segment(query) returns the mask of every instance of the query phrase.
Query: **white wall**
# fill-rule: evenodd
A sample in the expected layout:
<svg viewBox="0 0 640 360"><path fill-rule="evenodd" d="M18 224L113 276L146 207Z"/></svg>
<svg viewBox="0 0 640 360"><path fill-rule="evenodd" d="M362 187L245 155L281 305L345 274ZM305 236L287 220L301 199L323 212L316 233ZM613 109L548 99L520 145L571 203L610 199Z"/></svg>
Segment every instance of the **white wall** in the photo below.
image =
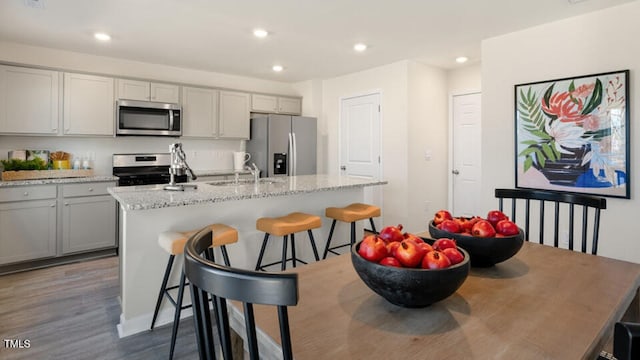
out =
<svg viewBox="0 0 640 360"><path fill-rule="evenodd" d="M448 94L460 94L477 92L481 90L482 77L481 68L481 64L478 63L448 71L447 78Z"/></svg>
<svg viewBox="0 0 640 360"><path fill-rule="evenodd" d="M426 230L428 221L438 209L448 209L447 198L448 178L448 113L447 74L444 70L428 66L415 62L409 62L408 83L408 134L407 138L408 150L407 156L408 170L408 202L409 218L406 224L406 228L411 231ZM431 159L426 161L425 154L426 150L431 153Z"/></svg>
<svg viewBox="0 0 640 360"><path fill-rule="evenodd" d="M0 62L23 65L46 67L72 71L94 73L117 77L130 77L180 83L286 95L301 95L300 91L295 89L291 84L246 77L127 60L5 42L0 42ZM189 164L195 170L214 170L227 168L232 156L230 152L241 150L245 142L238 140L210 140L179 138L142 137L124 138L95 137L79 138L60 136L25 137L21 136L0 136L0 159L6 159L8 151L14 149L41 149L54 151L61 150L82 156L91 151L95 154L94 166L98 175L111 175L111 157L113 153L150 152L168 152L170 143L178 141L183 143ZM317 106L307 111L316 110Z"/></svg>
<svg viewBox="0 0 640 360"><path fill-rule="evenodd" d="M339 166L339 128L341 99L377 91L381 92L381 129L382 177L390 183L382 187L383 203L383 225L403 224L405 230L413 232L424 231L427 227L427 219L431 217L435 208L446 208L447 204L447 94L446 71L411 61L401 61L395 63L323 81L323 117L327 135L328 173L337 173ZM432 160L428 161L424 159L425 150L432 150ZM426 209L426 202L430 203L429 210Z"/></svg>
<svg viewBox="0 0 640 360"><path fill-rule="evenodd" d="M384 225L395 224L406 224L409 217L409 212L406 205L409 194L408 185L408 165L407 161L408 153L407 139L408 129L407 73L408 69L407 61L401 61L395 63L323 81L323 124L324 128L319 131L328 134L327 149L327 173L336 175L339 171L339 133L340 105L341 99L374 92L381 92L381 146L383 178L390 183L381 187L384 200L383 209Z"/></svg>
<svg viewBox="0 0 640 360"><path fill-rule="evenodd" d="M631 164L630 185L631 199L607 198L607 207L602 216L598 255L633 261L640 263L640 246L633 220L640 207L638 196L637 166L640 155L640 147L636 146L640 139L640 127L635 126L640 100L637 93L640 89L640 78L636 75L640 68L640 43L636 40L640 31L640 1L627 4L485 40L482 44L482 101L483 105L482 160L482 185L483 205L485 209L494 208L497 203L492 193L495 187L515 187L514 122L514 101L513 88L515 84L620 70L630 69L630 99Z"/></svg>

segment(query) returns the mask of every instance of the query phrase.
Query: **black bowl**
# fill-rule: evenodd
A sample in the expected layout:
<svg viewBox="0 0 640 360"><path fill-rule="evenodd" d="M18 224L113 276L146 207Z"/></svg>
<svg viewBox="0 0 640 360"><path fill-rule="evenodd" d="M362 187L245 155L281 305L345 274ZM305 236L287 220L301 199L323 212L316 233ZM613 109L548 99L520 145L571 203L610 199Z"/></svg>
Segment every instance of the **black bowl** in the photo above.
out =
<svg viewBox="0 0 640 360"><path fill-rule="evenodd" d="M402 268L386 266L371 262L361 257L357 251L361 242L357 242L352 248L351 255L353 266L360 277L369 288L393 304L411 308L425 307L448 297L454 293L463 283L467 277L470 269L469 255L464 249L458 248L464 255L463 261L448 268L435 270L412 268Z"/></svg>
<svg viewBox="0 0 640 360"><path fill-rule="evenodd" d="M431 220L429 224L429 233L434 239L443 238L451 238L456 240L457 245L464 248L469 254L471 258L471 266L478 267L488 267L504 261L514 256L522 247L524 240L524 234L522 229L519 230L519 234L511 236L486 238L475 237L468 235L452 233L438 229Z"/></svg>

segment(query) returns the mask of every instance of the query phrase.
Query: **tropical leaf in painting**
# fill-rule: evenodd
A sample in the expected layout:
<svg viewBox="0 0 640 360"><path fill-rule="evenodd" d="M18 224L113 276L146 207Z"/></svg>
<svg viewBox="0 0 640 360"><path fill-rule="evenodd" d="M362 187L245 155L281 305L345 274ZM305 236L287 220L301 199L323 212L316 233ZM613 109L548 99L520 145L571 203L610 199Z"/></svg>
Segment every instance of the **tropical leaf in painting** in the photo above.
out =
<svg viewBox="0 0 640 360"><path fill-rule="evenodd" d="M596 79L594 89L589 100L586 105L582 110L581 114L585 115L589 114L595 110L599 106L602 101L603 90L602 89L602 83L600 79Z"/></svg>

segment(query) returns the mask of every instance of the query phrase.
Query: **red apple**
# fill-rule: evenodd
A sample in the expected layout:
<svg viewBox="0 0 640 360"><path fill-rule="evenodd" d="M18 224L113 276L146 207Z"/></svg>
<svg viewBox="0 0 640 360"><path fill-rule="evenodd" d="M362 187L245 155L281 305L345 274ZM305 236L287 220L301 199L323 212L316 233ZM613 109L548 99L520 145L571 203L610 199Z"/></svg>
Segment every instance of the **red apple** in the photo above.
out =
<svg viewBox="0 0 640 360"><path fill-rule="evenodd" d="M380 260L388 255L385 242L381 239L375 235L370 235L365 237L362 241L358 250L358 253L365 259L374 262L379 262Z"/></svg>
<svg viewBox="0 0 640 360"><path fill-rule="evenodd" d="M441 269L449 267L451 264L451 262L446 255L439 251L435 250L434 251L427 253L422 260L421 267L425 269Z"/></svg>
<svg viewBox="0 0 640 360"><path fill-rule="evenodd" d="M387 226L383 228L380 232L378 236L383 240L386 242L392 242L396 241L399 242L403 240L403 235L402 231L403 227L400 223L397 227L395 226Z"/></svg>
<svg viewBox="0 0 640 360"><path fill-rule="evenodd" d="M499 221L504 220L509 218L502 212L498 210L492 210L488 212L486 220L489 221L494 228Z"/></svg>
<svg viewBox="0 0 640 360"><path fill-rule="evenodd" d="M432 245L434 250L442 251L443 250L447 248L457 248L456 242L454 239L444 238L440 238L435 241L433 245Z"/></svg>
<svg viewBox="0 0 640 360"><path fill-rule="evenodd" d="M494 228L489 221L485 220L479 220L479 221L475 223L472 229L472 235L476 237L481 237L485 238L489 237L493 237L497 234Z"/></svg>
<svg viewBox="0 0 640 360"><path fill-rule="evenodd" d="M463 261L464 259L464 255L456 248L445 248L442 252L450 261L452 266Z"/></svg>
<svg viewBox="0 0 640 360"><path fill-rule="evenodd" d="M398 247L399 245L400 247L400 242L390 242L386 244L388 255L394 257L396 256L396 251Z"/></svg>
<svg viewBox="0 0 640 360"><path fill-rule="evenodd" d="M414 242L409 240L403 240L400 244L396 251L396 257L403 266L412 268L418 266L422 260L424 254L424 250Z"/></svg>
<svg viewBox="0 0 640 360"><path fill-rule="evenodd" d="M439 210L439 211L435 213L434 220L433 218L434 225L439 225L442 221L447 220L452 220L453 218L450 212L446 210Z"/></svg>
<svg viewBox="0 0 640 360"><path fill-rule="evenodd" d="M498 222L495 228L497 233L501 235L507 236L511 236L516 235L519 233L519 229L517 225L513 222L509 220L505 219Z"/></svg>
<svg viewBox="0 0 640 360"><path fill-rule="evenodd" d="M394 257L388 256L380 260L379 264L386 266L398 267L402 267L401 263Z"/></svg>
<svg viewBox="0 0 640 360"><path fill-rule="evenodd" d="M460 225L454 220L445 220L437 226L439 229L447 232L454 233L460 233L461 231Z"/></svg>

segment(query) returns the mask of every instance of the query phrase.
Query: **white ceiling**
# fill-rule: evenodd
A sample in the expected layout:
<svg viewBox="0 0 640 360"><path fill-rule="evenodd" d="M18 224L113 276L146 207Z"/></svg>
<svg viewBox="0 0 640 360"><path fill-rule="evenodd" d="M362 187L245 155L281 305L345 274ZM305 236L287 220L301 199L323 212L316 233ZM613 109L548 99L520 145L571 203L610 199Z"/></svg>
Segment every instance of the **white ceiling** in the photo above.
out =
<svg viewBox="0 0 640 360"><path fill-rule="evenodd" d="M486 38L632 1L628 0L572 0L573 4L566 0L0 0L0 40L62 49L79 52L287 82L329 78L374 67L404 59L412 59L443 68L455 68L454 57L467 55L472 63L480 60L480 41ZM106 44L95 41L92 34L97 31L109 32L113 40ZM264 28L272 34L267 39L257 39L251 33L256 26ZM354 53L353 46L358 41L370 45L366 53ZM286 69L280 73L274 73L270 68L278 62ZM30 1L39 4L39 8L26 6Z"/></svg>

